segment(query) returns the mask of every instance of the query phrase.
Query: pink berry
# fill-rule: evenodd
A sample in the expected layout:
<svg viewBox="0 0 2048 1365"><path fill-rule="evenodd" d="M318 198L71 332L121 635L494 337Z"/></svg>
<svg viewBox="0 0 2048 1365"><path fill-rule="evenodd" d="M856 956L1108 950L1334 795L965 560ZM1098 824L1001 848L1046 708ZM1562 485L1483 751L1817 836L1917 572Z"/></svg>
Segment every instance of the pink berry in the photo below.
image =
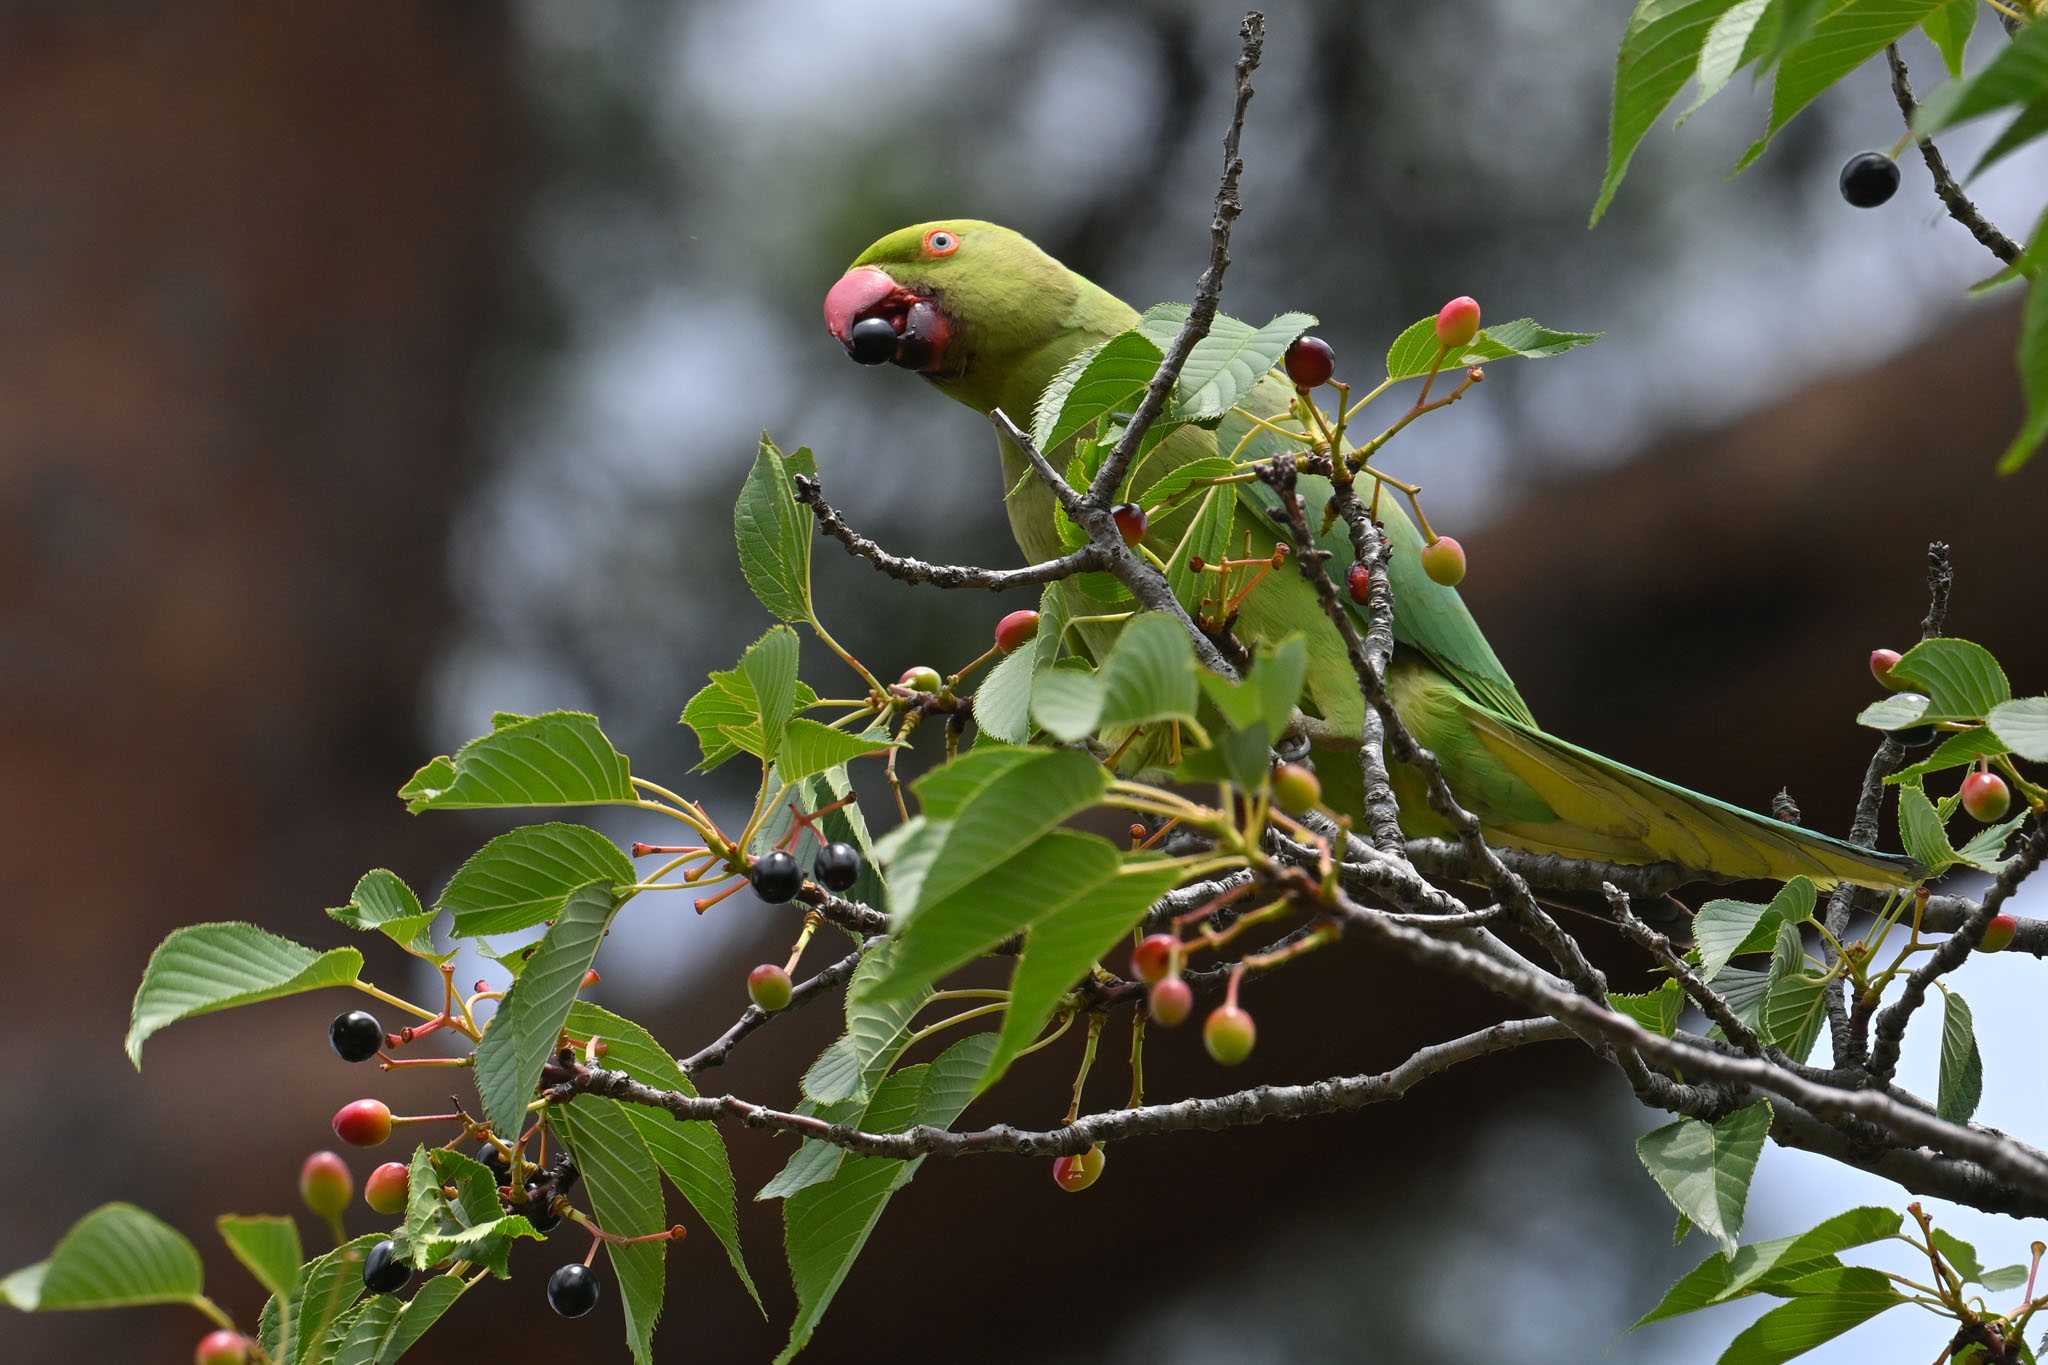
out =
<svg viewBox="0 0 2048 1365"><path fill-rule="evenodd" d="M1905 684L1895 680L1892 675L1892 669L1903 657L1898 651L1887 649L1877 649L1871 653L1869 663L1870 670L1874 678L1883 686L1892 690L1903 690Z"/></svg>
<svg viewBox="0 0 2048 1365"><path fill-rule="evenodd" d="M1194 1002L1192 989L1182 977L1176 975L1163 978L1151 986L1148 998L1148 1012L1152 1020L1163 1027L1178 1027L1190 1016Z"/></svg>
<svg viewBox="0 0 2048 1365"><path fill-rule="evenodd" d="M1110 510L1120 535L1127 545L1136 547L1144 538L1148 528L1148 517L1142 507L1132 501L1114 505Z"/></svg>
<svg viewBox="0 0 2048 1365"><path fill-rule="evenodd" d="M1132 957L1132 971L1137 978L1149 985L1164 979L1170 971L1178 940L1170 934L1159 933L1145 937L1134 949Z"/></svg>
<svg viewBox="0 0 2048 1365"><path fill-rule="evenodd" d="M1004 654L1012 653L1036 637L1040 620L1039 613L1032 610L1020 610L1004 616L998 623L995 630L995 643Z"/></svg>
<svg viewBox="0 0 2048 1365"><path fill-rule="evenodd" d="M353 1193L353 1180L346 1163L335 1153L323 1150L311 1154L302 1165L299 1181L300 1192L307 1207L323 1218L333 1218L345 1209Z"/></svg>
<svg viewBox="0 0 2048 1365"><path fill-rule="evenodd" d="M409 1169L403 1162L388 1162L377 1167L364 1182L364 1202L375 1212L385 1215L395 1215L405 1210L409 1195Z"/></svg>
<svg viewBox="0 0 2048 1365"><path fill-rule="evenodd" d="M2010 946L2015 936L2018 925L2016 918L2008 914L2000 914L1995 916L1987 927L1980 946L1983 952L1999 952Z"/></svg>
<svg viewBox="0 0 2048 1365"><path fill-rule="evenodd" d="M344 1105L333 1117L332 1126L336 1136L350 1145L367 1147L380 1144L388 1139L393 1127L391 1111L382 1101L366 1098Z"/></svg>
<svg viewBox="0 0 2048 1365"><path fill-rule="evenodd" d="M245 1365L249 1358L247 1338L232 1330L222 1329L210 1333L199 1342L194 1355L195 1365Z"/></svg>
<svg viewBox="0 0 2048 1365"><path fill-rule="evenodd" d="M1453 537L1443 536L1425 546L1421 553L1421 562L1426 574L1432 581L1447 587L1457 587L1466 575L1466 557L1461 544Z"/></svg>
<svg viewBox="0 0 2048 1365"><path fill-rule="evenodd" d="M1437 338L1444 347L1454 349L1466 346L1476 337L1480 328L1480 306L1470 296L1459 296L1446 303L1438 313L1435 324Z"/></svg>
<svg viewBox="0 0 2048 1365"><path fill-rule="evenodd" d="M1329 382L1334 370L1334 352L1327 342L1315 336L1303 336L1290 345L1284 356L1284 367L1291 381L1301 390L1310 390Z"/></svg>
<svg viewBox="0 0 2048 1365"><path fill-rule="evenodd" d="M1106 1156L1100 1144L1096 1144L1080 1155L1056 1157L1053 1166L1053 1178L1062 1190L1073 1193L1087 1189L1099 1179L1106 1165Z"/></svg>
<svg viewBox="0 0 2048 1365"><path fill-rule="evenodd" d="M2005 781L1999 775L1986 771L1971 772L1963 781L1960 790L1961 805L1974 818L1983 823L1994 823L2004 818L2011 806L2011 793Z"/></svg>
<svg viewBox="0 0 2048 1365"><path fill-rule="evenodd" d="M787 1007L792 997L793 988L791 979L787 971L779 965L770 963L757 966L748 974L747 987L752 1002L763 1010L772 1013Z"/></svg>
<svg viewBox="0 0 2048 1365"><path fill-rule="evenodd" d="M1347 588L1353 601L1362 605L1369 601L1372 579L1370 567L1362 563L1353 563L1347 572Z"/></svg>
<svg viewBox="0 0 2048 1365"><path fill-rule="evenodd" d="M911 691L930 693L938 691L942 682L941 676L936 669L929 666L913 666L904 671L899 680L899 685Z"/></svg>
<svg viewBox="0 0 2048 1365"><path fill-rule="evenodd" d="M1234 1005L1226 1004L1213 1011L1205 1021L1203 1032L1205 1046L1211 1057L1221 1065L1232 1066L1240 1064L1249 1057L1254 1047L1256 1031L1252 1017L1248 1012Z"/></svg>

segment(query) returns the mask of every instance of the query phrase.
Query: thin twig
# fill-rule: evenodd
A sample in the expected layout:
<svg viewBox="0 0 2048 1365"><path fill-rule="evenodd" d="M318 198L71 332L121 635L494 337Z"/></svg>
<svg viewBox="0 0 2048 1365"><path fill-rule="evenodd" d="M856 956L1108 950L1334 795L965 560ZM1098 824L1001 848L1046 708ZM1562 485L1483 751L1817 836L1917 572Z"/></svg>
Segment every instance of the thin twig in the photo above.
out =
<svg viewBox="0 0 2048 1365"><path fill-rule="evenodd" d="M894 555L882 549L877 542L853 530L824 498L819 480L801 474L794 479L796 500L812 508L820 533L836 539L855 557L866 560L885 575L910 584L930 584L945 589L978 588L994 591L1049 583L1102 567L1099 551L1089 544L1069 554L1022 568L999 570L976 566L935 564L912 557Z"/></svg>
<svg viewBox="0 0 2048 1365"><path fill-rule="evenodd" d="M1978 241L2004 264L2011 265L2019 257L2020 247L1989 221L1964 193L1949 171L1941 154L1931 138L1916 139L1923 159L1933 179L1935 190L1951 217L1967 228ZM1909 79L1907 68L1895 42L1885 48L1894 96L1908 129L1912 127L1918 107Z"/></svg>
<svg viewBox="0 0 2048 1365"><path fill-rule="evenodd" d="M1752 1028L1735 1015L1727 1000L1701 979L1675 950L1669 939L1643 921L1631 908L1628 895L1610 883L1602 889L1624 937L1649 953L1677 980L1687 996L1720 1027L1727 1038L1746 1053L1760 1058L1766 1055L1766 1046Z"/></svg>
<svg viewBox="0 0 2048 1365"><path fill-rule="evenodd" d="M772 1013L750 1004L731 1027L718 1039L680 1062L681 1069L694 1080L700 1073L723 1065L738 1044L779 1014L799 1008L827 994L850 977L868 948L880 939L872 939L851 953L796 985L784 1009Z"/></svg>

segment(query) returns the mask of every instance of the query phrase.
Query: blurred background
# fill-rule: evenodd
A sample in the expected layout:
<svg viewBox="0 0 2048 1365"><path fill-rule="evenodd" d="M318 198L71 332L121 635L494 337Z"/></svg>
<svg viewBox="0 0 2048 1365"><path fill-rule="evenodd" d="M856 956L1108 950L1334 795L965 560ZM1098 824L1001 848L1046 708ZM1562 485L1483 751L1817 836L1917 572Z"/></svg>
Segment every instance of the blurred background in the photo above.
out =
<svg viewBox="0 0 2048 1365"><path fill-rule="evenodd" d="M79 1213L115 1197L157 1210L202 1246L215 1295L249 1323L261 1300L215 1242L214 1213L295 1210L294 1174L338 1105L374 1085L399 1107L436 1104L446 1085L385 1083L336 1061L323 1039L335 996L189 1022L153 1041L141 1078L119 1052L131 993L152 945L179 923L244 918L321 947L347 937L319 913L379 864L430 893L505 818L408 817L391 794L421 761L486 728L492 710L593 709L641 772L738 810L737 773L698 778L680 704L766 626L732 557L729 509L760 429L816 449L833 500L886 545L931 559L1013 563L987 427L902 373L858 371L821 330L821 295L865 243L901 223L954 214L1002 219L1137 304L1189 296L1203 262L1239 5L978 0L923 11L834 0L578 0L373 6L13 0L0 15L0 821L6 833L5 1197L0 1272L42 1257ZM1548 729L1755 808L1786 784L1817 828L1844 829L1871 741L1850 719L1872 695L1866 652L1915 638L1926 540L1957 544L1954 630L1994 647L2024 690L2048 680L2040 607L2045 469L1995 481L1989 467L2018 421L2014 294L1963 295L1994 263L1939 211L1916 157L1883 210L1850 210L1834 188L1839 163L1900 133L1880 63L1816 105L1739 181L1724 174L1762 121L1761 92L1733 89L1678 133L1653 132L1608 220L1589 234L1624 0L1320 6L1278 0L1245 142L1244 204L1224 306L1255 321L1294 306L1319 313L1343 375L1371 383L1387 340L1453 294L1607 339L1565 359L1495 365L1483 390L1403 437L1385 463L1428 484L1433 519L1468 545L1470 602ZM1624 1334L1706 1244L1670 1245L1671 1214L1631 1150L1653 1117L1579 1052L1560 1046L1463 1067L1392 1106L1334 1120L1124 1144L1086 1199L1062 1196L1035 1161L933 1161L890 1209L807 1359L1711 1361L1757 1304ZM1478 991L1339 950L1259 991L1260 1081L1369 1070L1499 1015ZM656 900L624 918L595 995L687 1053L731 1021L747 965L783 950L794 924L743 895L702 920ZM791 1305L774 1205L744 1203L788 1149L729 1132L764 1323L703 1235L673 1255L662 1360L766 1360L783 1341ZM819 547L820 600L834 631L879 671L964 662L1012 601L898 586ZM414 1359L619 1359L616 1295L580 1324L549 1315L534 1273L471 1295ZM1966 973L1987 1063L1986 1122L2047 1134L2024 963L1998 958ZM155 1309L8 1320L11 1359L184 1361L202 1324ZM1750 1232L1777 1236L1898 1190L1773 1148L1751 1198ZM828 1007L778 1021L709 1084L780 1103L837 1021ZM1056 1122L1074 1055L1054 1049L967 1117ZM2009 233L2033 221L2048 160L2015 156L1972 190ZM1939 1330L1895 1313L1816 1359L1933 1358ZM1152 1049L1155 1096L1230 1089L1188 1037ZM2045 1229L1936 1207L1998 1265ZM427 988L379 943L367 972L387 987ZM1917 37L1906 47L1924 92L1940 68ZM1108 1065L1090 1097L1115 1104L1125 1081ZM1932 1087L1926 1036L1905 1079ZM1645 976L1595 937L1624 985ZM563 1255L522 1247L529 1273Z"/></svg>

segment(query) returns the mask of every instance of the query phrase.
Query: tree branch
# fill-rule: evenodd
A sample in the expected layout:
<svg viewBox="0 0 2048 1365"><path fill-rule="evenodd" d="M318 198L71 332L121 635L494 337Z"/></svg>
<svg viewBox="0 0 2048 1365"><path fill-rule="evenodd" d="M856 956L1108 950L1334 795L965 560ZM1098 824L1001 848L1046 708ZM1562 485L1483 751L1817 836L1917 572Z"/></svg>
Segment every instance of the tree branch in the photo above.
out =
<svg viewBox="0 0 2048 1365"><path fill-rule="evenodd" d="M935 564L885 551L877 542L853 530L824 498L820 481L809 476L797 475L794 480L796 501L812 508L819 532L837 540L854 556L867 561L884 574L908 584L930 584L942 588L981 588L993 591L1044 584L1103 567L1098 549L1090 544L1062 557L1021 568L1001 570L972 566Z"/></svg>
<svg viewBox="0 0 2048 1365"><path fill-rule="evenodd" d="M871 939L843 958L796 985L786 1006L773 1013L751 1004L742 1012L738 1020L718 1039L679 1063L683 1072L693 1080L702 1072L723 1065L738 1044L779 1014L802 1007L823 996L850 978L862 957L878 939Z"/></svg>
<svg viewBox="0 0 2048 1365"><path fill-rule="evenodd" d="M1916 140L1922 157L1933 179L1935 190L1951 217L1967 228L1978 241L2004 264L2011 265L2019 257L2020 247L1986 219L1953 178L1940 152L1931 139L1923 137ZM1918 109L1904 61L1895 42L1885 48L1894 96L1909 132Z"/></svg>

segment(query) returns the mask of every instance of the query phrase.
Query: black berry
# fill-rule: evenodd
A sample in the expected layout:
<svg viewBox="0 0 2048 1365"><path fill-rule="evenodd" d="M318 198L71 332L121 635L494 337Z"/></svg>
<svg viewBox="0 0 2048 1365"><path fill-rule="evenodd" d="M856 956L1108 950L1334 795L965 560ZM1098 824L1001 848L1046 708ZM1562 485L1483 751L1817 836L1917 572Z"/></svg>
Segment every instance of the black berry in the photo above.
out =
<svg viewBox="0 0 2048 1365"><path fill-rule="evenodd" d="M1839 177L1839 189L1845 201L1857 208L1874 208L1887 202L1895 193L1900 183L1900 172L1896 163L1882 152L1868 151L1853 156L1844 164Z"/></svg>
<svg viewBox="0 0 2048 1365"><path fill-rule="evenodd" d="M538 1197L531 1198L522 1211L535 1231L544 1234L551 1232L562 1220L560 1213L555 1210L553 1195L544 1188L536 1193Z"/></svg>
<svg viewBox="0 0 2048 1365"><path fill-rule="evenodd" d="M1290 345L1284 356L1284 367L1291 381L1299 388L1305 390L1316 388L1328 382L1334 372L1334 353L1328 343L1315 336L1303 336Z"/></svg>
<svg viewBox="0 0 2048 1365"><path fill-rule="evenodd" d="M1937 731L1932 724L1909 727L1892 731L1892 738L1904 748L1909 750L1922 748L1932 743L1936 737Z"/></svg>
<svg viewBox="0 0 2048 1365"><path fill-rule="evenodd" d="M763 901L773 904L789 902L796 894L804 882L801 869L792 855L784 850L775 850L758 859L753 863L748 875L754 891Z"/></svg>
<svg viewBox="0 0 2048 1365"><path fill-rule="evenodd" d="M558 1192L566 1193L573 1188L580 1176L580 1172L572 1159L566 1154L557 1159L554 1167L555 1185Z"/></svg>
<svg viewBox="0 0 2048 1365"><path fill-rule="evenodd" d="M395 1242L387 1239L377 1243L370 1251L364 1264L363 1281L366 1289L373 1294L390 1294L402 1289L410 1280L413 1274L410 1266L398 1256Z"/></svg>
<svg viewBox="0 0 2048 1365"><path fill-rule="evenodd" d="M894 326L885 319L877 317L866 319L854 325L850 332L847 344L848 353L856 362L865 365L877 365L889 362L895 356L899 338Z"/></svg>
<svg viewBox="0 0 2048 1365"><path fill-rule="evenodd" d="M571 1263L559 1267L550 1277L547 1288L547 1300L554 1311L564 1317L575 1318L586 1315L595 1307L600 1295L600 1282L589 1268L579 1263Z"/></svg>
<svg viewBox="0 0 2048 1365"><path fill-rule="evenodd" d="M820 850L814 864L814 875L821 884L834 892L842 892L851 888L859 878L861 869L860 853L853 845L843 842L835 842Z"/></svg>
<svg viewBox="0 0 2048 1365"><path fill-rule="evenodd" d="M501 1187L508 1185L510 1180L510 1168L509 1161L504 1152L493 1143L485 1142L479 1146L474 1158L489 1169L496 1184Z"/></svg>
<svg viewBox="0 0 2048 1365"><path fill-rule="evenodd" d="M341 1013L330 1023L329 1036L333 1049L345 1062L360 1063L376 1055L385 1043L385 1032L376 1017L365 1011L358 1010Z"/></svg>

